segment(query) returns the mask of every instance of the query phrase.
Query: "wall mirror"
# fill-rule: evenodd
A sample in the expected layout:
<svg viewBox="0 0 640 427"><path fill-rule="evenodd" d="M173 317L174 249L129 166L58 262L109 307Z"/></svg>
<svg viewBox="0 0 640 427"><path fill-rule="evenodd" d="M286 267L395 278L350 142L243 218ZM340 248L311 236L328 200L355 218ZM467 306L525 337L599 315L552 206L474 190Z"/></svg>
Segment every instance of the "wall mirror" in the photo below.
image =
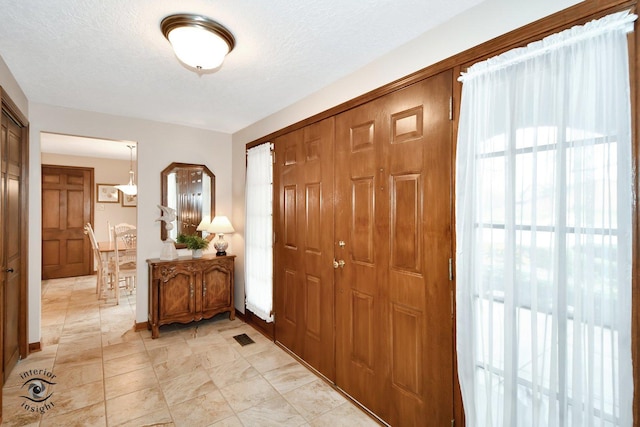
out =
<svg viewBox="0 0 640 427"><path fill-rule="evenodd" d="M209 220L215 216L215 175L204 165L180 163L173 162L161 172L162 205L170 207L176 210L176 219L171 230L167 231L163 225L161 229L161 240L170 238L175 241L179 234L201 234L196 229L203 218L208 217Z"/></svg>

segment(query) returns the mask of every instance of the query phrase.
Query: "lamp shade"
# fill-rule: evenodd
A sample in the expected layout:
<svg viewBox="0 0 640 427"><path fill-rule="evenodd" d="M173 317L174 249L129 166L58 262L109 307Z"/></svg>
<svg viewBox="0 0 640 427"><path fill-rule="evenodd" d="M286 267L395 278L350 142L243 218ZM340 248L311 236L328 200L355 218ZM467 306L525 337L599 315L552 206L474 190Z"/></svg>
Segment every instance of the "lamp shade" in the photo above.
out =
<svg viewBox="0 0 640 427"><path fill-rule="evenodd" d="M226 216L215 216L207 230L207 231L211 233L222 234L227 234L235 232L233 227L229 220Z"/></svg>
<svg viewBox="0 0 640 427"><path fill-rule="evenodd" d="M161 23L162 32L171 44L178 59L189 66L201 70L207 70L219 67L228 53L233 49L235 42L233 35L225 28L216 22L198 15L184 14L168 16Z"/></svg>
<svg viewBox="0 0 640 427"><path fill-rule="evenodd" d="M210 226L210 216L207 215L206 217L205 215L199 224L196 229L198 231L208 231L208 227Z"/></svg>

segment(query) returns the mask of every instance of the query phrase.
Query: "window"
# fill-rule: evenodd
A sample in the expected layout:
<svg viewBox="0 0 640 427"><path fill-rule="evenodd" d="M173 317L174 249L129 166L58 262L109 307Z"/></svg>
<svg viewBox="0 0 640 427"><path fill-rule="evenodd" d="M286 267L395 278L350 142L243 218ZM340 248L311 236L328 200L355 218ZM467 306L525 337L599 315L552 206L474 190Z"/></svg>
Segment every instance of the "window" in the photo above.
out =
<svg viewBox="0 0 640 427"><path fill-rule="evenodd" d="M632 424L631 309L631 213L632 191L629 83L626 35L635 16L622 12L549 37L542 41L475 65L462 77L463 91L458 146L456 194L458 362L464 404L468 426L581 426L585 425L624 426Z"/></svg>
<svg viewBox="0 0 640 427"><path fill-rule="evenodd" d="M273 254L272 250L273 242L272 219L272 184L273 178L271 152L271 144L266 143L247 150L246 195L245 266L245 289L246 307L257 316L268 322L273 321L272 311L273 295Z"/></svg>

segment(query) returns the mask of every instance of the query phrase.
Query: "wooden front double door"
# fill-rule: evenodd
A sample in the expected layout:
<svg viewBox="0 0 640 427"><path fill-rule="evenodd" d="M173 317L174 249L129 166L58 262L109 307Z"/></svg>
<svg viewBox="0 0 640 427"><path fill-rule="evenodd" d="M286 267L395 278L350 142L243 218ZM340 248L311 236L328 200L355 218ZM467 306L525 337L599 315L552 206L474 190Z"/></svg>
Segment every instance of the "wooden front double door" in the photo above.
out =
<svg viewBox="0 0 640 427"><path fill-rule="evenodd" d="M390 425L450 425L453 415L453 340L452 285L449 276L449 260L452 256L452 123L450 119L450 100L452 92L452 72L445 72L335 116L275 139L276 165L274 174L275 274L275 331L277 340Z"/></svg>

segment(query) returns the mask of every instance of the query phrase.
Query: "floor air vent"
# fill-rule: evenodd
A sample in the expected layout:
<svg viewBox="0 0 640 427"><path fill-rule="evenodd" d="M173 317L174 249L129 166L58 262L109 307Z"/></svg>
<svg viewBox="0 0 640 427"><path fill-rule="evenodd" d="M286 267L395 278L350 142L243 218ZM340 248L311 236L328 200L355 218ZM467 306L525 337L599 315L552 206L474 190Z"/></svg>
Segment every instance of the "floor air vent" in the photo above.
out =
<svg viewBox="0 0 640 427"><path fill-rule="evenodd" d="M240 334L232 337L242 346L246 346L246 345L254 343L254 341L246 334Z"/></svg>

